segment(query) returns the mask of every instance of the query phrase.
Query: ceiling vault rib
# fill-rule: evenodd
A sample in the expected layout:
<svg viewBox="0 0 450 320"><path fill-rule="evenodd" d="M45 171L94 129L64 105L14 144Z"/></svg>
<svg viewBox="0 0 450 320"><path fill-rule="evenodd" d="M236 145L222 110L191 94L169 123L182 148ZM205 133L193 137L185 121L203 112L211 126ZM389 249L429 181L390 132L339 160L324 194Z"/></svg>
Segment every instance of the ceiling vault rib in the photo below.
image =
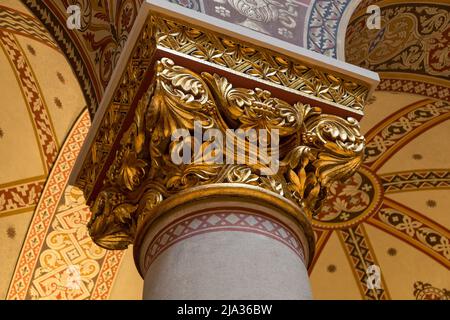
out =
<svg viewBox="0 0 450 320"><path fill-rule="evenodd" d="M450 104L443 101L435 101L425 100L420 102L412 104L391 115L388 120L384 120L384 123L379 124L366 135L367 140L365 165L369 166L373 171L377 171L396 152L402 148L408 143L428 130L450 118Z"/></svg>
<svg viewBox="0 0 450 320"><path fill-rule="evenodd" d="M389 235L426 255L437 268L450 268L450 232L448 227L419 212L409 203L411 199L429 195L413 193L434 190L450 190L450 168L427 168L429 153L413 154L414 166L426 168L385 173L378 172L394 164L395 170L405 154L418 137L423 145L424 133L433 128L442 129L450 119L450 82L447 77L449 69L445 64L447 57L433 42L440 43L445 50L449 43L450 18L437 30L440 20L430 24L431 34L420 33L420 28L425 29L419 17L427 24L429 14L424 11L421 17L417 9L430 7L450 15L450 6L443 0L406 4L399 0L362 0L349 22L346 41L338 43L338 28L352 0L342 0L342 6L334 8L336 1L312 1L304 30L308 35L303 44L311 50L330 56L338 55L340 47L346 45L346 61L379 72L381 81L369 106L380 121L372 126L366 135L367 153L363 168L377 178L378 183L367 183L368 178L358 171L362 182L356 187L346 181L331 203L332 209L320 212L314 231L316 238L316 252L309 268L309 274L323 272L323 263L340 270L338 255L328 255L327 246L331 247L335 231L350 267L346 280L355 279L361 297L355 289L354 297L366 299L417 298L415 286L420 280L442 286L434 281L416 277L413 294L412 283L399 295L400 290L389 292L382 270L381 290L367 288L368 268L372 265L379 265L371 243L373 226L385 237ZM26 106L23 110L30 119L38 149L34 149L39 167L43 166L46 175L0 184L0 221L8 222L21 213L33 213L32 221L25 238L6 294L8 299L61 298L39 287L46 285L44 278L55 279L62 276L67 265L38 274L45 269L39 260L48 248L45 243L55 229L53 225L80 213L77 208L60 212L56 202L66 194L60 183L68 181L68 171L73 169L72 157L62 161L63 156L78 154L90 124L89 117L93 118L107 93L118 58L133 41L126 42L132 30L121 26L128 17L133 27L140 5L146 0L103 0L83 2L83 30L69 30L65 23L67 0L20 0L22 10L0 4L0 46L16 77ZM53 114L52 104L37 77L39 69L31 70L34 54L26 45L31 39L34 48L64 55L80 87L90 112L83 111L60 147L53 123L60 129ZM95 262L98 273L80 295L64 298L109 299L122 262L126 260L124 251L108 251ZM384 33L374 31L377 39L366 33L366 6L377 3L382 9ZM417 20L404 28L412 28L408 40L390 33L395 21L413 15ZM199 12L206 13L210 0L192 0ZM402 108L396 111L380 108L380 97L383 102L395 104ZM85 242L75 241L71 245L80 253L90 242L83 238ZM0 122L0 144L8 138L8 128ZM405 205L389 198L389 194L400 194L410 192L402 201ZM439 198L426 198L435 203L432 210L445 210ZM43 122L38 113L33 114L33 108L40 103L42 114L49 119ZM411 50L417 44L421 62L414 61ZM15 60L19 55L24 58L26 71ZM72 240L82 233L81 229L69 234ZM63 261L77 265L81 261L74 258ZM267 81L259 80L254 84L265 88ZM183 56L174 49L173 57L182 60ZM376 54L384 45L389 54ZM442 72L433 71L433 64L442 66ZM279 91L294 96L281 85ZM24 82L26 77L33 86L28 88ZM400 102L417 100L403 107ZM395 15L396 7L406 10ZM28 91L33 93L33 99L27 100ZM69 152L69 141L76 147ZM333 218L334 210L343 212ZM340 219L353 214L357 218ZM319 222L331 228L319 228ZM368 224L369 238L363 222ZM359 206L362 212L351 212ZM380 193L369 192L373 187ZM416 43L407 42L414 37ZM111 54L110 64L106 63ZM55 168L62 165L61 171Z"/></svg>
<svg viewBox="0 0 450 320"><path fill-rule="evenodd" d="M349 228L337 231L339 239L354 275L363 298L367 300L391 300L387 287L387 285L384 279L383 273L381 273L381 280L379 288L370 288L368 285L371 276L370 269L373 265L380 267L372 247L362 224L360 224Z"/></svg>
<svg viewBox="0 0 450 320"><path fill-rule="evenodd" d="M449 246L450 233L448 229L431 220L423 215L389 198L385 198L382 208L373 216L368 219L367 223L382 230L395 237L402 240L433 259L445 267L450 268L450 244Z"/></svg>
<svg viewBox="0 0 450 320"><path fill-rule="evenodd" d="M331 236L332 232L333 231L325 230L315 229L316 239L316 249L314 257L309 268L309 273L311 274L314 269L314 267L320 256L327 243Z"/></svg>
<svg viewBox="0 0 450 320"><path fill-rule="evenodd" d="M430 169L428 170L417 170L405 171L381 174L380 177L385 193L394 193L429 190L445 190L450 189L450 169Z"/></svg>

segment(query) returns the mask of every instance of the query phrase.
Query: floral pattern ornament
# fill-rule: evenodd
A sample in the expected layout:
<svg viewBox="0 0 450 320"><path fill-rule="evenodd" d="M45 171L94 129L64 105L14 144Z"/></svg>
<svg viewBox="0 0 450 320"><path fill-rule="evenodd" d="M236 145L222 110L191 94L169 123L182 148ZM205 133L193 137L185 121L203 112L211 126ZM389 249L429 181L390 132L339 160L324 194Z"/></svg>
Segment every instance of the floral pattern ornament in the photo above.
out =
<svg viewBox="0 0 450 320"><path fill-rule="evenodd" d="M142 0L117 0L113 1L105 0L92 1L88 0L21 0L44 25L68 59L79 81L86 98L92 116L96 111L100 100L107 85L137 16ZM77 30L68 30L66 21L69 15L66 11L70 5L78 5L81 10L81 28Z"/></svg>
<svg viewBox="0 0 450 320"><path fill-rule="evenodd" d="M447 264L450 260L450 243L448 231L444 230L441 232L429 227L425 223L407 215L404 213L392 208L383 208L378 213L379 219L387 225L415 240L419 243L429 248L437 254L447 260Z"/></svg>
<svg viewBox="0 0 450 320"><path fill-rule="evenodd" d="M332 184L329 190L329 194L320 211L314 214L312 222L315 227L326 229L342 229L350 227L359 223L367 218L378 209L381 203L383 193L381 185L376 174L374 174L365 167L361 167L355 174L344 182L337 181Z"/></svg>
<svg viewBox="0 0 450 320"><path fill-rule="evenodd" d="M397 4L390 6L384 7L382 11L382 28L378 30L369 30L365 25L367 16L362 16L354 21L350 26L347 32L347 61L365 68L380 72L393 71L427 75L447 81L450 75L450 6L446 5L430 4L423 5L419 4Z"/></svg>
<svg viewBox="0 0 450 320"><path fill-rule="evenodd" d="M308 9L309 1L305 0L302 1L296 0L203 0L204 13L208 15L254 30L291 43L296 45L303 46L304 40L304 25Z"/></svg>
<svg viewBox="0 0 450 320"><path fill-rule="evenodd" d="M311 5L311 12L309 16L308 26L307 41L306 45L308 49L328 56L342 60L345 57L338 56L338 46L341 46L338 42L339 31L344 15L352 1L350 0L315 0Z"/></svg>
<svg viewBox="0 0 450 320"><path fill-rule="evenodd" d="M440 289L435 287L428 283L424 283L420 281L418 281L414 283L414 295L417 301L418 300L450 300L450 291L446 289Z"/></svg>
<svg viewBox="0 0 450 320"><path fill-rule="evenodd" d="M101 83L104 88L107 85L134 23L142 0L99 1L79 0L65 0L65 5L79 5L82 10L82 24L80 32L86 46L90 53L94 54L93 59L96 66Z"/></svg>
<svg viewBox="0 0 450 320"><path fill-rule="evenodd" d="M351 117L346 120L336 116L322 113L322 109L299 103L293 105L271 96L270 92L259 89L235 88L227 79L216 74L203 73L198 74L191 70L174 64L172 60L164 58L157 62L154 80L146 94L138 102L133 122L120 140L120 146L104 180L95 181L101 186L88 203L91 207L93 215L88 227L92 238L101 247L114 250L122 250L132 243L141 222L154 215L158 205L163 201L195 186L223 183L238 183L261 187L297 203L309 216L313 212L318 212L329 187L334 181L350 177L362 163L365 141L360 132L358 122ZM194 131L194 122L199 122L203 131L212 128L224 133L232 129L277 130L282 141L278 150L268 149L268 154L255 163L229 164L211 162L207 151L197 158L196 153L189 164L175 165L170 158L178 146L172 142L171 134L177 129ZM272 171L267 160L281 154L280 166ZM242 145L248 155L252 151L248 142L236 136L236 145ZM198 150L208 150L210 142L204 142Z"/></svg>

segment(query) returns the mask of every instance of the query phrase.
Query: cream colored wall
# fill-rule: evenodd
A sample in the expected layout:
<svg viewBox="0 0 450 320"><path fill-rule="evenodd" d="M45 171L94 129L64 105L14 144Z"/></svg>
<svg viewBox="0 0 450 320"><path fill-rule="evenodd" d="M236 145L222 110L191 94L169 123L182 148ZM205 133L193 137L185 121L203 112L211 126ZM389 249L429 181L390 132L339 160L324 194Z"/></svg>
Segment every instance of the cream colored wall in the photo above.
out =
<svg viewBox="0 0 450 320"><path fill-rule="evenodd" d="M112 288L109 299L114 300L141 300L143 293L144 282L138 272L134 263L133 254L133 248L131 245L126 251Z"/></svg>
<svg viewBox="0 0 450 320"><path fill-rule="evenodd" d="M48 172L44 167L43 159L40 155L38 136L33 124L33 120L25 101L24 93L4 49L0 45L0 127L2 134L0 138L0 203L10 206L5 199L5 190L21 184L36 182L45 182ZM50 121L55 130L58 149L64 141L74 122L86 106L82 91L69 63L63 53L37 40L14 33L23 53L30 64L36 80L42 92L45 104L50 116ZM0 300L5 298L33 213L36 204L34 200L28 203L40 191L35 188L29 189L24 188L15 195L19 201L27 204L24 208L16 210L0 210ZM28 9L18 0L0 0L0 5L31 15ZM61 102L61 106L55 105L55 97ZM63 84L58 76L59 72L65 80ZM26 194L25 198L21 199L22 193Z"/></svg>
<svg viewBox="0 0 450 320"><path fill-rule="evenodd" d="M0 275L0 298L1 300L5 299L10 283L21 249L23 241L26 235L29 224L33 214L33 210L28 211L17 215L4 217L0 218Z"/></svg>

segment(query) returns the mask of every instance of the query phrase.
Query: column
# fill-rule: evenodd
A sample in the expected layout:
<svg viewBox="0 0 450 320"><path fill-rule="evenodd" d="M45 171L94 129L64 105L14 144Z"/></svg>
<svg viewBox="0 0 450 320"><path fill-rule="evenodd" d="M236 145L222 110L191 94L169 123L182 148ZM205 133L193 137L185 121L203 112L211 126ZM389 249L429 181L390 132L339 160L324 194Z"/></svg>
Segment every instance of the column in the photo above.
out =
<svg viewBox="0 0 450 320"><path fill-rule="evenodd" d="M321 205L332 182L351 176L362 163L365 143L357 122L363 115L364 102L377 84L376 75L284 43L265 35L238 26L211 20L198 13L165 3L147 1L144 5L102 102L71 180L84 193L92 212L89 231L96 244L109 250L123 250L133 243L137 270L145 281L144 299L312 299L307 270L314 254L314 238L309 219L320 212ZM238 33L229 33L232 28L241 28Z"/></svg>
<svg viewBox="0 0 450 320"><path fill-rule="evenodd" d="M167 201L156 215L147 220L139 232L135 244L136 263L145 280L144 299L177 299L181 300L204 299L293 299L298 300L311 299L312 295L309 283L307 267L314 249L314 240L311 227L307 220L300 214L297 219L293 214L298 214L298 207L282 198L257 187L238 185L217 185L205 187L194 188Z"/></svg>

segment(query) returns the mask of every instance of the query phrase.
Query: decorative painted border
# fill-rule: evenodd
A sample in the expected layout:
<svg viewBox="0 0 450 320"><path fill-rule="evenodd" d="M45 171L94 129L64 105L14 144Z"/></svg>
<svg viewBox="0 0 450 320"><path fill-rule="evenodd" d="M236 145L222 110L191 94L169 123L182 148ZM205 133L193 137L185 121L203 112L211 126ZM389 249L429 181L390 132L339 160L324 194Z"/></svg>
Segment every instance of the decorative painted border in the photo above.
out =
<svg viewBox="0 0 450 320"><path fill-rule="evenodd" d="M65 190L68 179L73 166L88 132L91 123L88 112L85 111L76 122L57 159L56 164L49 176L36 209L26 237L15 269L7 296L6 300L21 300L25 299L32 280L34 270L38 262L40 253L45 241L50 225L55 214L61 197Z"/></svg>
<svg viewBox="0 0 450 320"><path fill-rule="evenodd" d="M158 233L147 249L145 257L144 270L148 270L151 264L156 260L158 256L168 248L178 242L202 234L223 231L233 231L248 232L266 236L271 238L287 246L305 263L304 249L298 237L288 228L279 222L271 218L259 214L247 212L243 213L235 213L240 211L242 212L242 208L223 208L206 213L200 212L196 214L183 217L174 221Z"/></svg>
<svg viewBox="0 0 450 320"><path fill-rule="evenodd" d="M407 92L419 94L448 101L448 93L446 92L442 93L442 91L449 88L434 86L426 83L422 83L425 87L421 88L421 83L413 81L392 79L384 79L381 84L378 90L391 91ZM96 286L91 297L93 299L97 298L102 299L107 298L107 292L111 289L114 277L117 272L117 269L122 256L117 254L117 256L112 254L103 265L99 275L99 279L96 283ZM325 233L324 236L324 240L328 239L329 233ZM334 47L334 55L336 58L336 44ZM70 39L68 38L60 41L70 41ZM52 20L48 16L44 19ZM335 32L338 32L338 28L336 28ZM318 11L320 8L315 7ZM29 2L32 0L24 0ZM326 50L325 46L322 50ZM323 244L327 243L323 240ZM46 190L49 188L46 185ZM18 271L18 270L17 268L15 275ZM50 197L50 203L52 200ZM13 284L11 284L11 290ZM319 257L317 256L315 260Z"/></svg>
<svg viewBox="0 0 450 320"><path fill-rule="evenodd" d="M362 224L343 230L339 230L338 235L346 255L354 273L355 278L358 282L358 286L363 297L368 300L390 300L390 297L383 275L381 275L381 282L382 284L381 289L369 289L367 285L368 274L366 273L370 265L380 265L376 258L375 254L364 228Z"/></svg>
<svg viewBox="0 0 450 320"><path fill-rule="evenodd" d="M308 28L306 41L306 48L313 51L329 56L333 58L338 58L338 39L341 22L348 7L353 0L315 0L312 6L310 15L308 19Z"/></svg>
<svg viewBox="0 0 450 320"><path fill-rule="evenodd" d="M29 62L19 43L13 34L0 30L0 45L3 49L10 62L11 66L15 73L30 115L32 124L36 132L37 142L42 160L44 172L48 172L51 169L58 154L59 146L56 135L45 100L33 71Z"/></svg>
<svg viewBox="0 0 450 320"><path fill-rule="evenodd" d="M450 118L450 104L444 101L436 101L424 100L406 107L400 110L381 122L381 123L373 127L366 136L367 141L366 148L366 156L365 165L370 167L374 171L378 170L391 155L397 150L422 133L440 123Z"/></svg>
<svg viewBox="0 0 450 320"><path fill-rule="evenodd" d="M30 182L19 184L9 187L4 188L0 190L0 217L7 215L18 210L30 209L34 208L38 201L44 186L45 180L38 180Z"/></svg>
<svg viewBox="0 0 450 320"><path fill-rule="evenodd" d="M21 0L24 5L39 19L53 37L59 47L64 53L77 77L83 92L90 112L93 117L98 107L99 99L95 89L93 81L90 75L93 71L89 71L86 63L83 63L83 59L81 54L69 35L56 16L46 5L43 0Z"/></svg>
<svg viewBox="0 0 450 320"><path fill-rule="evenodd" d="M25 36L42 43L56 50L60 51L60 50L57 44L42 25L40 21L31 16L19 11L0 5L0 29L4 30L8 32L13 32L17 34Z"/></svg>
<svg viewBox="0 0 450 320"><path fill-rule="evenodd" d="M107 251L106 255L104 259L103 263L90 298L92 300L107 300L111 292L113 285L118 273L118 270L123 259L125 251Z"/></svg>
<svg viewBox="0 0 450 320"><path fill-rule="evenodd" d="M423 81L410 80L389 78L389 74L386 74L381 81L379 85L376 90L379 91L398 92L416 94L431 98L439 99L444 100L450 102L450 88L445 86L437 85Z"/></svg>
<svg viewBox="0 0 450 320"><path fill-rule="evenodd" d="M450 231L443 226L433 221L419 213L389 198L385 198L383 206L368 222L370 224L400 239L432 258L437 262L450 269Z"/></svg>
<svg viewBox="0 0 450 320"><path fill-rule="evenodd" d="M394 193L410 191L429 190L446 189L450 189L450 171L448 170L421 170L384 174L380 176L385 193Z"/></svg>
<svg viewBox="0 0 450 320"><path fill-rule="evenodd" d="M37 206L15 269L7 296L7 300L28 299L69 299L67 298L102 300L108 299L124 253L123 251L107 251L101 248L102 254L91 251L96 247L82 228L77 229L75 226L84 224L79 218L91 215L86 207L66 210L58 213L58 206L66 188L69 176L91 124L88 111L85 110L75 124L65 143L43 190L42 195ZM74 243L67 243L67 238L64 246L60 248L60 254L65 257L65 263L72 263L76 265L81 262L83 258L94 261L98 256L99 269L98 274L92 276L92 286L88 286L83 283L79 293L73 292L69 289L57 287L46 288L46 284L57 285L66 272L67 266L63 265L48 269L40 260L45 253L49 253L49 247L45 244L62 234L84 240ZM76 255L80 253L80 258Z"/></svg>

